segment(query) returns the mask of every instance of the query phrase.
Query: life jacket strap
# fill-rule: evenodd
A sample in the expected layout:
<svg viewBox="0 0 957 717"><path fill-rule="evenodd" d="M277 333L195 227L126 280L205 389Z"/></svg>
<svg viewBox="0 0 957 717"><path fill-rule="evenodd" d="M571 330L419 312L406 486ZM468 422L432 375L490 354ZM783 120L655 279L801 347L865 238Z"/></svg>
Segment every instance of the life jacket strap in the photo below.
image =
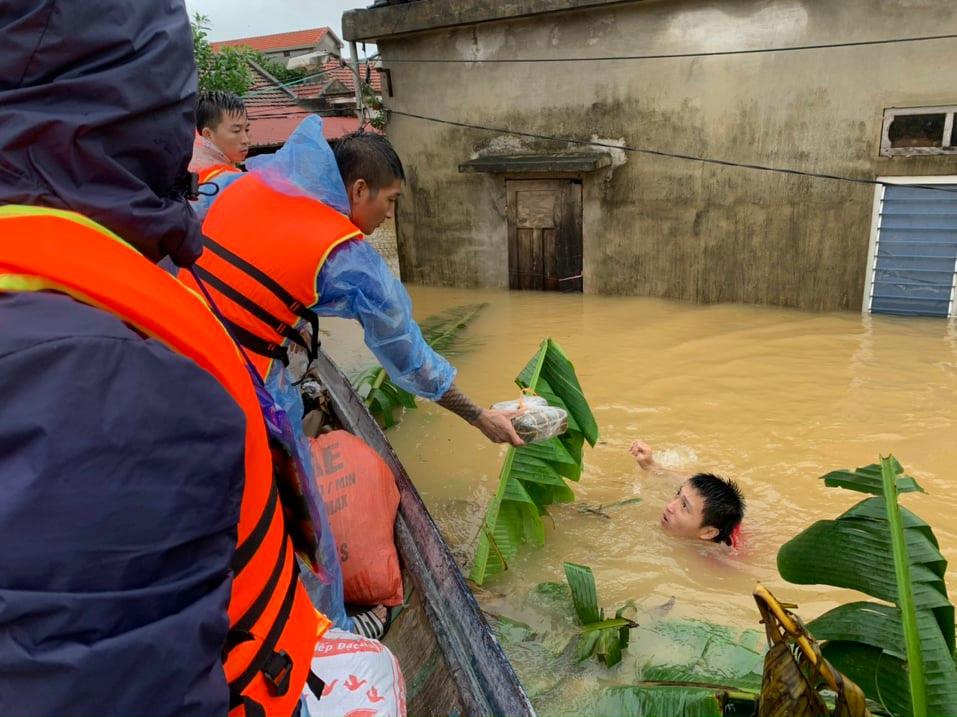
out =
<svg viewBox="0 0 957 717"><path fill-rule="evenodd" d="M281 696L288 692L293 665L293 659L283 650L276 651L275 648L291 614L299 578L298 564L294 560L290 581L277 617L249 665L238 677L229 683L231 695L231 704L239 704L243 699L242 694L257 675L262 673L273 695Z"/></svg>
<svg viewBox="0 0 957 717"><path fill-rule="evenodd" d="M269 291L293 313L309 323L312 333L311 347L302 346L309 352L310 363L317 357L320 344L318 326L318 317L316 313L304 305L285 289L282 285L260 269L223 245L204 235L204 245L213 253L260 284Z"/></svg>
<svg viewBox="0 0 957 717"><path fill-rule="evenodd" d="M194 269L201 279L236 304L240 306L262 322L268 325L280 335L304 349L310 355L310 361L314 359L318 352L318 318L313 314L315 321L311 346L307 344L300 333L281 319L249 299L233 287L203 267L195 266ZM244 330L245 339L237 334L236 340L245 347L257 353L262 353L274 345L250 332ZM266 355L272 358L276 358L267 352ZM230 322L233 327L237 324Z"/></svg>

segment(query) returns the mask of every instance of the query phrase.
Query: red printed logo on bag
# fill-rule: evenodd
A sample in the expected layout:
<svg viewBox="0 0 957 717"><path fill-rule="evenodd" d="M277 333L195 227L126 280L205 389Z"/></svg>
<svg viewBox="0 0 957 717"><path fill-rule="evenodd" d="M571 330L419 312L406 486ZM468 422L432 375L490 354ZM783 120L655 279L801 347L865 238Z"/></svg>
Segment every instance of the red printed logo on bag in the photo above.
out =
<svg viewBox="0 0 957 717"><path fill-rule="evenodd" d="M348 640L343 640L321 639L317 644L314 653L314 657L330 657L338 655L361 653L367 652L374 653L381 653L384 647L379 643L375 641L362 639Z"/></svg>
<svg viewBox="0 0 957 717"><path fill-rule="evenodd" d="M343 685L348 689L354 692L358 690L365 684L366 684L367 680L359 680L357 676L353 675L350 675L348 680Z"/></svg>
<svg viewBox="0 0 957 717"><path fill-rule="evenodd" d="M381 702L386 699L380 695L375 687L372 687L366 694L366 695L370 702L374 703Z"/></svg>

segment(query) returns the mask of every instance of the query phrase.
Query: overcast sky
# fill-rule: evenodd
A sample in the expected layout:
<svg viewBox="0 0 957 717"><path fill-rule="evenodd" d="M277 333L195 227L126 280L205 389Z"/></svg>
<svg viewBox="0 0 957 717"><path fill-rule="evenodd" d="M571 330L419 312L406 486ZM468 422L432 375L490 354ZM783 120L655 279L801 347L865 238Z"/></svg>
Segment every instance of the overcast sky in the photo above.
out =
<svg viewBox="0 0 957 717"><path fill-rule="evenodd" d="M341 39L341 16L345 10L370 6L373 0L186 0L186 5L191 16L197 12L207 16L211 25L210 37L213 41L268 34L325 26L331 27ZM368 52L374 51L373 45Z"/></svg>

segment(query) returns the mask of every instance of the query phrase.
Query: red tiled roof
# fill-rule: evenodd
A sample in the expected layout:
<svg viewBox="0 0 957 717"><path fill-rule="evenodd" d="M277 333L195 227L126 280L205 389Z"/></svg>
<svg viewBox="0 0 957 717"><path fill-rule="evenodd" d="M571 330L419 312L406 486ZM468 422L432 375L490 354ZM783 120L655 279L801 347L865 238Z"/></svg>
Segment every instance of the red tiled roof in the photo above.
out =
<svg viewBox="0 0 957 717"><path fill-rule="evenodd" d="M329 63L330 69L337 68L335 76L331 78L324 75L311 85L294 85L288 88L294 95L277 86L275 82L255 68L253 74L255 79L253 85L243 97L250 125L251 143L253 147L274 147L282 144L305 117L313 113L309 109L298 106L298 100L318 96L324 87L335 79L340 79L339 71L347 73L350 81L353 75L350 69L340 67L338 62ZM323 118L324 136L331 140L357 130L359 126L359 118L352 116L327 116ZM373 77L379 75L373 71ZM346 86L354 87L351 83Z"/></svg>
<svg viewBox="0 0 957 717"><path fill-rule="evenodd" d="M261 52L265 52L304 47L313 47L321 41L330 30L328 26L297 31L235 39L215 42L211 43L212 49L217 50L229 46L245 46Z"/></svg>
<svg viewBox="0 0 957 717"><path fill-rule="evenodd" d="M320 96L328 84L335 80L341 81L351 92L355 92L354 74L351 68L343 66L339 61L330 60L321 67L309 73L315 75L322 74L315 78L315 82L307 82L290 88L299 96L305 98L314 98ZM375 70L374 63L369 73L369 82L374 92L381 94L382 88L381 74ZM360 76L364 82L367 74L366 62L361 62L359 68Z"/></svg>
<svg viewBox="0 0 957 717"><path fill-rule="evenodd" d="M249 113L253 114L258 107L280 105L297 106L297 98L291 95L292 89L288 92L281 88L273 81L254 68L253 73L254 81L252 85L242 97Z"/></svg>
<svg viewBox="0 0 957 717"><path fill-rule="evenodd" d="M307 110L291 111L287 108L277 108L276 112L260 119L250 116L252 147L259 147L277 146L283 144L289 136L306 116L312 114ZM332 140L359 129L359 120L355 117L346 117L330 116L322 118L324 135L327 140Z"/></svg>

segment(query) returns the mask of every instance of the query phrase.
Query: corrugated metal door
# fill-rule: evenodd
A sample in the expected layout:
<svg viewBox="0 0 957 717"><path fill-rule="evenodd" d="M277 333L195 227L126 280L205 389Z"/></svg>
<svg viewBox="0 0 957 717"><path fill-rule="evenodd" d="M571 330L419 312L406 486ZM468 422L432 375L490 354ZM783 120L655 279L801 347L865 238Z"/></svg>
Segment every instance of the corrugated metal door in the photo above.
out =
<svg viewBox="0 0 957 717"><path fill-rule="evenodd" d="M880 205L868 308L873 313L946 317L953 314L955 279L955 267L957 263L957 185L932 185L952 190L948 192L912 186L884 186Z"/></svg>

